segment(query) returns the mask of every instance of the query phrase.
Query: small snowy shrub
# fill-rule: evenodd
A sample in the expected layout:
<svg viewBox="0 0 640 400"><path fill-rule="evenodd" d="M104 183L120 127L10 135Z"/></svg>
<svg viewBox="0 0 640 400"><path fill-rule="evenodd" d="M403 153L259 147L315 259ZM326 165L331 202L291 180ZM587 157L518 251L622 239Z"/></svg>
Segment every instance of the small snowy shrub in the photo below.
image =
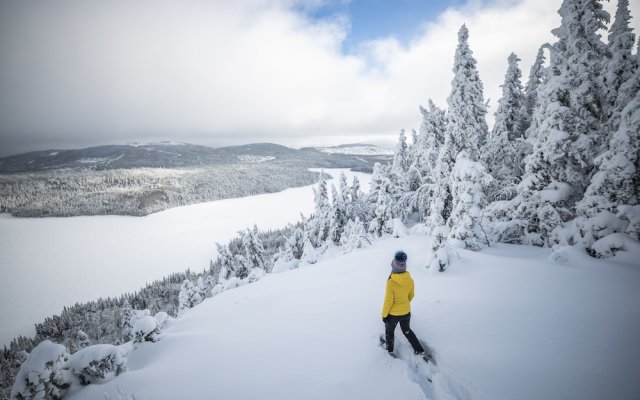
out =
<svg viewBox="0 0 640 400"><path fill-rule="evenodd" d="M249 283L252 283L263 278L266 274L265 270L261 268L252 268L247 278Z"/></svg>
<svg viewBox="0 0 640 400"><path fill-rule="evenodd" d="M160 332L157 321L154 317L146 316L141 318L136 321L133 329L134 339L134 343L139 343L147 341L155 342L158 338Z"/></svg>
<svg viewBox="0 0 640 400"><path fill-rule="evenodd" d="M436 270L443 272L450 263L449 251L447 243L447 238L449 234L449 229L445 226L441 226L434 229L433 234L431 248L431 253L429 257L427 267L432 270Z"/></svg>
<svg viewBox="0 0 640 400"><path fill-rule="evenodd" d="M309 239L305 240L305 241L303 253L301 261L307 264L315 264L317 261L318 256L316 250Z"/></svg>
<svg viewBox="0 0 640 400"><path fill-rule="evenodd" d="M613 233L595 242L591 248L595 254L596 257L610 257L615 255L619 251L633 251L637 252L640 251L640 243L624 233Z"/></svg>
<svg viewBox="0 0 640 400"><path fill-rule="evenodd" d="M44 340L35 347L21 366L14 383L11 393L11 399L60 399L65 395L66 391L70 384L71 378L70 374L63 369L64 366L69 357L66 348L62 345L53 343L48 340Z"/></svg>
<svg viewBox="0 0 640 400"><path fill-rule="evenodd" d="M292 259L288 261L287 262L285 258L281 257L276 260L273 266L272 273L279 273L291 270L297 268L299 264L299 260L295 259Z"/></svg>
<svg viewBox="0 0 640 400"><path fill-rule="evenodd" d="M185 279L182 284L181 289L178 296L179 300L179 304L178 315L182 314L186 310L198 304L204 300L199 290L193 284L189 279Z"/></svg>
<svg viewBox="0 0 640 400"><path fill-rule="evenodd" d="M358 217L356 217L355 220L349 220L345 228L345 232L341 240L342 249L344 254L348 253L354 250L360 248L368 247L371 243L367 236L366 231L364 226Z"/></svg>
<svg viewBox="0 0 640 400"><path fill-rule="evenodd" d="M409 231L402 221L402 220L398 218L394 218L393 221L393 231L392 236L395 238L400 238L405 237L409 235Z"/></svg>
<svg viewBox="0 0 640 400"><path fill-rule="evenodd" d="M224 283L219 283L215 285L211 291L211 296L215 296L225 291L225 287Z"/></svg>
<svg viewBox="0 0 640 400"><path fill-rule="evenodd" d="M67 367L75 377L76 376L82 385L86 385L94 383L102 383L112 379L126 369L127 361L122 355L119 349L115 346L107 344L100 344L87 347L73 354L68 361Z"/></svg>
<svg viewBox="0 0 640 400"><path fill-rule="evenodd" d="M153 317L156 319L159 329L165 328L164 327L166 323L169 318L169 316L166 312L162 311L160 311Z"/></svg>

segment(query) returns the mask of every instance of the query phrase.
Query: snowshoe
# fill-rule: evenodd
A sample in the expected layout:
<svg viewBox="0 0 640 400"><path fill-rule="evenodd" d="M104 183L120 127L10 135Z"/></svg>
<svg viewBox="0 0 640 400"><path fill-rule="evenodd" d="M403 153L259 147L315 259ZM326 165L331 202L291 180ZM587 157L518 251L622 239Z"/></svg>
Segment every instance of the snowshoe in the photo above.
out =
<svg viewBox="0 0 640 400"><path fill-rule="evenodd" d="M379 343L382 348L388 353L390 357L394 358L398 358L393 352L387 351L386 345L386 341L384 337L380 335L379 339Z"/></svg>

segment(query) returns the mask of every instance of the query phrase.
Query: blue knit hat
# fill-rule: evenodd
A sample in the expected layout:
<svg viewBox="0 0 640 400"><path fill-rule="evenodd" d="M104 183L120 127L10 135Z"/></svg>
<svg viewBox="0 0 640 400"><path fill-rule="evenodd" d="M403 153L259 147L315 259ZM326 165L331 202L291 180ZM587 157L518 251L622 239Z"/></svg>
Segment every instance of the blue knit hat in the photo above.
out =
<svg viewBox="0 0 640 400"><path fill-rule="evenodd" d="M395 273L401 273L406 272L406 264L407 256L405 252L401 250L400 250L395 253L395 254L393 259L391 263L392 272Z"/></svg>

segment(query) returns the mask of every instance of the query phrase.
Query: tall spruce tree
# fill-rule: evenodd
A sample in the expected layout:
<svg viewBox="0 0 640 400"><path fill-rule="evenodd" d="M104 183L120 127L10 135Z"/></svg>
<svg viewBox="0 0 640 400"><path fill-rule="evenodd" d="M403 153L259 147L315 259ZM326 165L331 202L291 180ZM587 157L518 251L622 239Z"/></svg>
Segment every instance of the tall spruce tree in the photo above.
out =
<svg viewBox="0 0 640 400"><path fill-rule="evenodd" d="M420 127L420 132L415 145L415 157L413 169L418 171L420 175L419 185L414 191L414 202L423 222L427 218L433 200L437 182L436 171L439 152L443 144L446 128L446 115L444 111L440 109L430 100L428 101L429 109L419 107L424 119Z"/></svg>
<svg viewBox="0 0 640 400"><path fill-rule="evenodd" d="M567 229L567 240L570 244L577 243L581 245L593 255L599 255L590 247L598 240L612 233L625 231L627 227L625 223L617 217L623 207L636 206L640 200L640 92L636 86L636 96L622 111L618 128L611 137L607 150L596 159L597 171L593 176L584 196L577 205L578 217L575 222L575 226L570 225ZM638 232L630 231L631 236L638 240Z"/></svg>
<svg viewBox="0 0 640 400"><path fill-rule="evenodd" d="M604 68L603 80L604 88L604 103L607 120L607 130L612 134L617 131L622 110L626 105L634 99L634 94L628 90L621 90L622 85L631 80L638 67L638 56L632 53L635 41L635 35L629 24L630 17L628 0L619 0L614 21L609 31L608 42L608 52Z"/></svg>
<svg viewBox="0 0 640 400"><path fill-rule="evenodd" d="M451 175L451 185L452 197L456 200L447 224L450 229L449 238L463 241L466 249L477 250L489 245L487 237L482 226L483 209L487 203L484 195L485 189L491 182L492 178L485 170L484 166L480 162L471 160L465 150L459 153Z"/></svg>
<svg viewBox="0 0 640 400"><path fill-rule="evenodd" d="M524 89L524 102L525 114L523 122L523 128L527 139L535 138L535 134L534 130L529 130L536 105L538 101L538 88L542 83L546 76L546 69L544 65L546 58L544 54L544 50L546 46L541 46L538 50L535 60L530 70L528 81Z"/></svg>
<svg viewBox="0 0 640 400"><path fill-rule="evenodd" d="M523 241L539 245L550 245L552 231L573 217L575 202L581 198L593 168L592 162L603 139L602 124L602 87L599 76L606 48L597 31L602 28L609 17L598 0L565 0L560 8L561 26L552 32L559 40L551 46L550 72L539 88L539 99L530 129L535 129L537 134L533 151L526 159L525 175L519 186L520 194L515 202L516 208L515 217L524 221Z"/></svg>
<svg viewBox="0 0 640 400"><path fill-rule="evenodd" d="M341 193L340 195L333 184L332 186L332 203L330 225L330 231L329 236L331 240L335 245L339 245L342 234L347 223L346 206Z"/></svg>
<svg viewBox="0 0 640 400"><path fill-rule="evenodd" d="M456 150L455 157L459 151L466 150L469 156L474 160L479 160L480 150L485 143L488 133L488 129L485 117L487 112L483 91L483 85L478 74L476 67L477 62L474 57L468 43L469 34L467 27L463 24L458 33L458 45L456 49L453 68L454 76L451 85L451 93L447 99L448 107L448 128Z"/></svg>
<svg viewBox="0 0 640 400"><path fill-rule="evenodd" d="M524 172L523 156L526 150L522 139L524 135L526 115L525 99L521 82L521 72L517 64L521 60L512 52L508 58L508 67L502 87L502 96L498 102L498 108L495 114L495 124L483 152L483 158L488 171L495 179L494 184L490 189L489 199L509 199L515 197L515 188Z"/></svg>

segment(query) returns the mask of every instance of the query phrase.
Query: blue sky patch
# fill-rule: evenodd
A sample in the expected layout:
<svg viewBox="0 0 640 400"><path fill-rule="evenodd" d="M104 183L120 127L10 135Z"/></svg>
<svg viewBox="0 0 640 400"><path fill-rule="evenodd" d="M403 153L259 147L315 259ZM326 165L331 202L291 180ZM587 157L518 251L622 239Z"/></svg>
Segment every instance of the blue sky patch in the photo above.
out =
<svg viewBox="0 0 640 400"><path fill-rule="evenodd" d="M387 37L394 37L405 44L418 34L422 25L426 22L434 20L445 10L449 7L462 5L466 2L462 0L432 1L428 0L332 0L316 9L308 11L310 17L316 19L323 19L344 16L348 17L351 25L351 29L343 45L346 52L352 52L364 41Z"/></svg>

